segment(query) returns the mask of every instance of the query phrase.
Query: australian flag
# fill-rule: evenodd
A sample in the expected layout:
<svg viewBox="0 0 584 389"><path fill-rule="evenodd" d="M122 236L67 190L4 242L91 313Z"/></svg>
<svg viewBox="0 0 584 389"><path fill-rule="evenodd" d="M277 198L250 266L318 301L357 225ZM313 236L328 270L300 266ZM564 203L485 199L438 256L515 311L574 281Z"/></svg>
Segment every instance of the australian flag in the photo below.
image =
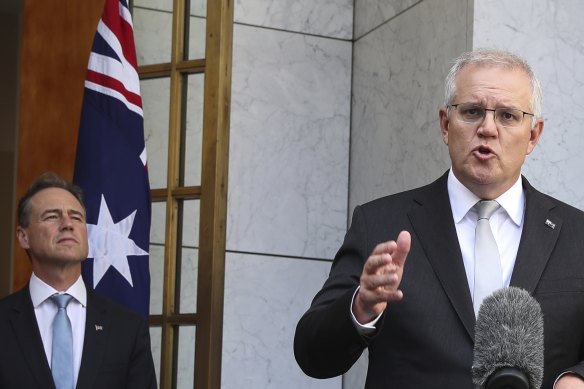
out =
<svg viewBox="0 0 584 389"><path fill-rule="evenodd" d="M143 116L131 15L126 0L106 0L102 17L98 25L89 59L78 138L74 182L83 189L86 208L89 244L89 257L83 264L83 277L87 286L145 316L149 314L150 281L149 266L149 237L151 218L151 203L144 135Z"/></svg>

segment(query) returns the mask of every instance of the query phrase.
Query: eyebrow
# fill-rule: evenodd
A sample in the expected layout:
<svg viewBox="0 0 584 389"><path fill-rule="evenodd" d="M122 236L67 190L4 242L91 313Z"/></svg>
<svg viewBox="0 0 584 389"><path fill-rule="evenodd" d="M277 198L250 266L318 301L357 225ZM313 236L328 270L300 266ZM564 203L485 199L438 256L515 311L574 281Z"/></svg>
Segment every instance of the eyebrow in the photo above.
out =
<svg viewBox="0 0 584 389"><path fill-rule="evenodd" d="M63 213L61 209L48 209L43 212L42 211L41 217L43 217L47 215L47 214L56 213L60 215ZM70 215L74 215L81 216L85 221L85 214L82 212L75 209L70 209L66 212Z"/></svg>

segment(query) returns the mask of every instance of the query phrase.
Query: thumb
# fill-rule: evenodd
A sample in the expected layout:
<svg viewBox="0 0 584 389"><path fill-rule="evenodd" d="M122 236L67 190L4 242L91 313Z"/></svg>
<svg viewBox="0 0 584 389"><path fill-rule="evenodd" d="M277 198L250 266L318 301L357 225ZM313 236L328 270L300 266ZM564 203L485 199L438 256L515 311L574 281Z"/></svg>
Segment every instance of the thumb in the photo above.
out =
<svg viewBox="0 0 584 389"><path fill-rule="evenodd" d="M404 265L411 246L411 234L407 231L402 231L398 236L396 243L397 243L397 247L392 256L392 262L399 266L403 268Z"/></svg>

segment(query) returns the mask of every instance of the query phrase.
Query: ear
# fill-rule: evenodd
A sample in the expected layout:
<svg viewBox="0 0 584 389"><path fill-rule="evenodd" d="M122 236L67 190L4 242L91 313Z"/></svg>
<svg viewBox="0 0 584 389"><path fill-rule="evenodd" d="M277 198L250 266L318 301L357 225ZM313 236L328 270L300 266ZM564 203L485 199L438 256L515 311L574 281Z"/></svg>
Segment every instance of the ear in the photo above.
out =
<svg viewBox="0 0 584 389"><path fill-rule="evenodd" d="M28 236L26 230L20 226L17 226L16 231L16 235L18 240L21 247L26 250L30 248L28 240Z"/></svg>
<svg viewBox="0 0 584 389"><path fill-rule="evenodd" d="M530 137L527 149L526 155L529 155L533 150L537 144L543 132L544 124L544 120L542 119L538 119L535 126L530 130Z"/></svg>
<svg viewBox="0 0 584 389"><path fill-rule="evenodd" d="M446 107L441 107L439 110L439 117L441 132L442 137L445 144L448 145L448 136L449 134L448 130L449 122L448 111Z"/></svg>

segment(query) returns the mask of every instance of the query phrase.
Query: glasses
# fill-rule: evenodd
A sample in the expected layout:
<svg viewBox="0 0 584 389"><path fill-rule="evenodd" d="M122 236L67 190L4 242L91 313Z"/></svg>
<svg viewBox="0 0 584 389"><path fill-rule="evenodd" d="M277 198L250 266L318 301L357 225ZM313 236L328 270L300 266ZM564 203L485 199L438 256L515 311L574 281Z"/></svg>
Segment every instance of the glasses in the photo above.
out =
<svg viewBox="0 0 584 389"><path fill-rule="evenodd" d="M510 128L516 128L521 126L525 115L534 116L534 114L517 109L504 107L492 109L490 109L470 103L462 103L448 105L447 108L451 107L456 108L456 118L462 122L476 125L483 122L486 116L487 111L494 113L494 117L495 123L503 127Z"/></svg>

